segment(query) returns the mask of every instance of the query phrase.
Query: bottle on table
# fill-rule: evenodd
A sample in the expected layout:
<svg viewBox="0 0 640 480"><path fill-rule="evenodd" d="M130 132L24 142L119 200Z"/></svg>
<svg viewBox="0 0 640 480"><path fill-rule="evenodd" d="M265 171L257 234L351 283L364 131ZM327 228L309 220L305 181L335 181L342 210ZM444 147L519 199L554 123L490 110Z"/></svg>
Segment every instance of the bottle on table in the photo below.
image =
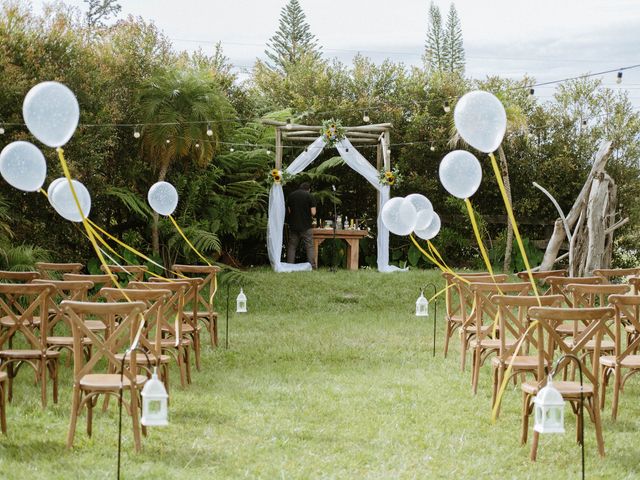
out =
<svg viewBox="0 0 640 480"><path fill-rule="evenodd" d="M345 216L343 227L344 230L348 230L349 226L349 222L347 217Z"/></svg>

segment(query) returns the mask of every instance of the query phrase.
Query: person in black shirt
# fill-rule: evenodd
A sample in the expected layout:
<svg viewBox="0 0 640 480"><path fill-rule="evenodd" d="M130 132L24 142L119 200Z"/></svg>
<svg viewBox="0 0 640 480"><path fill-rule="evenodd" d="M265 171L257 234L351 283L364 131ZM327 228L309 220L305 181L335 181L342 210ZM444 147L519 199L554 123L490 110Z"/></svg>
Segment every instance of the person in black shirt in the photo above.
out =
<svg viewBox="0 0 640 480"><path fill-rule="evenodd" d="M296 250L301 239L303 240L306 249L307 261L316 269L312 233L312 219L316 214L316 203L314 198L310 193L310 184L305 182L301 184L299 188L290 194L287 200L289 219L289 237L287 249L287 263L295 263Z"/></svg>

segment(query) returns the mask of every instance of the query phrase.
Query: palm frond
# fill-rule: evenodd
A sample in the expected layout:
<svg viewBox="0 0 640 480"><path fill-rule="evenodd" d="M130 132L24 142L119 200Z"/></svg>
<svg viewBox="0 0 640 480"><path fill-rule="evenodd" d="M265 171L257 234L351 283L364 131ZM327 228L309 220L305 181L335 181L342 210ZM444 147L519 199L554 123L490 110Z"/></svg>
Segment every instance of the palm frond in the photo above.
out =
<svg viewBox="0 0 640 480"><path fill-rule="evenodd" d="M106 194L115 197L120 200L123 205L131 212L135 213L148 220L152 215L152 211L146 201L133 192L124 188L116 187L111 187L106 190Z"/></svg>

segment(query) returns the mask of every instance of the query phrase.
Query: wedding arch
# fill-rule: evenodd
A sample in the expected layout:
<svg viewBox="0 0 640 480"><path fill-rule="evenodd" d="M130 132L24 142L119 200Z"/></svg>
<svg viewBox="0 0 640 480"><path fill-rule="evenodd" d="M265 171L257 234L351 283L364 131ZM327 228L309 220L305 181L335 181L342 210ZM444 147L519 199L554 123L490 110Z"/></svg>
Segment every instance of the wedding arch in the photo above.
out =
<svg viewBox="0 0 640 480"><path fill-rule="evenodd" d="M344 136L336 141L334 146L346 164L366 179L378 191L377 244L377 269L382 272L389 272L402 270L389 264L389 231L382 222L380 214L382 208L390 196L390 186L381 184L379 178L379 171L383 166L385 171L391 171L390 152L389 148L391 123L344 127ZM313 142L284 170L291 175L295 175L305 170L320 154L327 145L324 136L320 134L324 127L294 124L264 119L263 123L275 127L276 138L275 159L275 170L282 171L283 142ZM287 272L311 270L311 263L290 264L282 261L283 232L285 216L285 201L282 184L275 181L270 189L268 213L267 248L271 265L275 272ZM355 149L354 145L377 145L377 169Z"/></svg>

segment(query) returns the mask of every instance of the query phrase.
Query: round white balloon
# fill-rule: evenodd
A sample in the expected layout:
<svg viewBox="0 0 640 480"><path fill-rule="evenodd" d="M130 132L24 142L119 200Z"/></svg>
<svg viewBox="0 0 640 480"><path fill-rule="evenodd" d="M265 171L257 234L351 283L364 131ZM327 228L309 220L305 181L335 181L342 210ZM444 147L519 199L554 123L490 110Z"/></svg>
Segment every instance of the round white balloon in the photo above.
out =
<svg viewBox="0 0 640 480"><path fill-rule="evenodd" d="M64 177L60 177L52 181L49 185L49 186L47 190L47 195L49 202L53 205L51 198L52 198L52 193L57 185L58 185L62 182L68 180Z"/></svg>
<svg viewBox="0 0 640 480"><path fill-rule="evenodd" d="M428 226L424 229L419 230L415 230L415 234L419 237L425 240L429 240L435 237L439 233L441 226L441 222L440 218L438 214L434 212L433 215L432 220Z"/></svg>
<svg viewBox="0 0 640 480"><path fill-rule="evenodd" d="M74 222L82 222L82 217L75 200L67 179L63 178L61 182L59 182L51 189L51 193L49 197L50 202L56 211L65 219ZM80 182L76 180L72 180L74 190L76 193L80 207L86 219L89 215L91 206L91 197L89 192L85 186Z"/></svg>
<svg viewBox="0 0 640 480"><path fill-rule="evenodd" d="M414 230L417 218L417 213L412 203L408 200L402 197L394 197L386 202L383 207L381 214L383 223L389 231L397 235L408 235Z"/></svg>
<svg viewBox="0 0 640 480"><path fill-rule="evenodd" d="M78 124L80 111L76 97L70 89L61 83L49 81L34 86L26 95L23 104L23 117L28 128L33 135L45 145L55 148L65 145L73 135Z"/></svg>
<svg viewBox="0 0 640 480"><path fill-rule="evenodd" d="M422 229L426 228L431 221L434 212L432 204L426 197L420 194L410 194L405 198L412 203L417 213L417 217L416 224L414 228L415 230Z"/></svg>
<svg viewBox="0 0 640 480"><path fill-rule="evenodd" d="M482 171L480 163L474 155L466 151L460 150L455 150L446 155L441 162L439 169L439 174L440 180L444 188L453 196L463 199L469 198L476 192L480 185L482 178Z"/></svg>
<svg viewBox="0 0 640 480"><path fill-rule="evenodd" d="M456 105L454 112L454 120L456 128L462 138L471 146L485 153L492 153L500 146L506 130L506 112L500 100L491 93L483 91L472 91L460 98Z"/></svg>
<svg viewBox="0 0 640 480"><path fill-rule="evenodd" d="M46 176L46 163L43 153L34 145L25 141L17 141L11 143L4 148L0 154L0 173L5 180L12 186L20 190L28 192L34 192L39 190L44 183Z"/></svg>
<svg viewBox="0 0 640 480"><path fill-rule="evenodd" d="M171 215L176 209L178 202L178 194L175 188L172 184L162 181L164 182L158 182L151 186L148 192L148 202L154 211L165 216Z"/></svg>

